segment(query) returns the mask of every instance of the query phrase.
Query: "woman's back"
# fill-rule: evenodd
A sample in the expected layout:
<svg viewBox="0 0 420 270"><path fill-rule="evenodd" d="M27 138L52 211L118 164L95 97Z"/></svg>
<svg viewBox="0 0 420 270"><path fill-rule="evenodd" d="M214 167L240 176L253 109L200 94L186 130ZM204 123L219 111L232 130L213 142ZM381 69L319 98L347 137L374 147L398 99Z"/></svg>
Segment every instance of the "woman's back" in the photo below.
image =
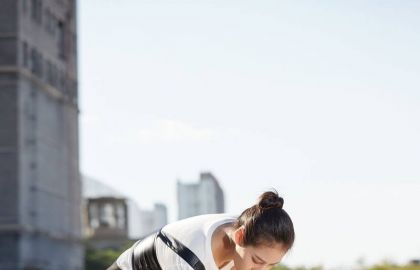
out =
<svg viewBox="0 0 420 270"><path fill-rule="evenodd" d="M211 248L211 237L216 228L223 224L236 222L236 216L228 214L208 214L204 215L196 216L171 223L162 228L163 232L175 238L191 250L202 262L205 266L207 270L215 270L219 269L214 261L214 260ZM165 270L174 269L192 269L187 262L186 262L172 250L168 248L164 242L159 237L156 241L156 254L160 265L162 265ZM131 249L129 249L120 256L117 261L117 264L122 270L131 269ZM227 269L228 267L223 268Z"/></svg>

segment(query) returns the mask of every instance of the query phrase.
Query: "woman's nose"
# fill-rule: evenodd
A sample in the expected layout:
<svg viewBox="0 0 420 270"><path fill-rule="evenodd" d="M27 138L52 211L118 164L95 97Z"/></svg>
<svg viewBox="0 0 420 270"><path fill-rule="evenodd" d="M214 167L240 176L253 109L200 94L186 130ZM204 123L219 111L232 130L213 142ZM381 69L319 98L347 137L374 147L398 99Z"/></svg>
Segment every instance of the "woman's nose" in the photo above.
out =
<svg viewBox="0 0 420 270"><path fill-rule="evenodd" d="M264 270L268 268L264 265L253 265L255 266L250 269L253 270Z"/></svg>
<svg viewBox="0 0 420 270"><path fill-rule="evenodd" d="M255 269L254 267L253 270L269 270L273 267L267 264L263 264L265 265L255 265Z"/></svg>

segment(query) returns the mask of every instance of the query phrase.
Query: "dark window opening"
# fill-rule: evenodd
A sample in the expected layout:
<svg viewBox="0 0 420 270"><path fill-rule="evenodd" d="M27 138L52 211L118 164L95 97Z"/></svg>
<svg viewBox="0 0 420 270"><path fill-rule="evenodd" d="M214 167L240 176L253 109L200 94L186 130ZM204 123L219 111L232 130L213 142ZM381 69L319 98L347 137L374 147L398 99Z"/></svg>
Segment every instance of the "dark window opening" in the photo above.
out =
<svg viewBox="0 0 420 270"><path fill-rule="evenodd" d="M61 60L65 60L65 30L64 23L61 21L59 21L58 24L58 55Z"/></svg>
<svg viewBox="0 0 420 270"><path fill-rule="evenodd" d="M31 3L31 16L33 20L39 23L42 23L42 0L32 0Z"/></svg>
<svg viewBox="0 0 420 270"><path fill-rule="evenodd" d="M23 65L25 68L29 68L29 49L28 45L24 40L23 42L23 53L22 51L23 57Z"/></svg>

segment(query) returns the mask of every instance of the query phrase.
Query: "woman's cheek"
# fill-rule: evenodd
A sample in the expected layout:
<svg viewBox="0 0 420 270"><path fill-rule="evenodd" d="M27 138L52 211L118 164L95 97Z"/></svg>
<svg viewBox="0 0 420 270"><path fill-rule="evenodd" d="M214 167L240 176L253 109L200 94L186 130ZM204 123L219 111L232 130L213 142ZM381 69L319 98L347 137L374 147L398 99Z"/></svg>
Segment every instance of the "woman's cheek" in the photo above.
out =
<svg viewBox="0 0 420 270"><path fill-rule="evenodd" d="M245 270L250 268L246 267L246 262L244 256L243 258L243 254L240 254L237 252L234 257L234 264L236 269L239 270Z"/></svg>
<svg viewBox="0 0 420 270"><path fill-rule="evenodd" d="M244 265L245 269L249 269L253 268L255 264L254 264L250 255L249 254L245 254L244 259Z"/></svg>

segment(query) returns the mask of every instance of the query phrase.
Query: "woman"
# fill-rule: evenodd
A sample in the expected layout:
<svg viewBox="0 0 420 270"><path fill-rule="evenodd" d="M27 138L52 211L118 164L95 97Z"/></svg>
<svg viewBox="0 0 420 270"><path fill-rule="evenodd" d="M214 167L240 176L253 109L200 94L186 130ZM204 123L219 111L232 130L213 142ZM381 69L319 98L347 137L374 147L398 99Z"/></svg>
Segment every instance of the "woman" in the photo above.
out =
<svg viewBox="0 0 420 270"><path fill-rule="evenodd" d="M223 214L212 214L193 217L178 221L167 225L158 232L136 243L119 256L118 260L107 270L173 270L178 269L193 270L225 270L268 269L277 264L292 246L295 238L293 223L289 216L283 208L283 198L279 197L277 192L269 191L263 193L259 198L257 203L243 211L239 217Z"/></svg>

